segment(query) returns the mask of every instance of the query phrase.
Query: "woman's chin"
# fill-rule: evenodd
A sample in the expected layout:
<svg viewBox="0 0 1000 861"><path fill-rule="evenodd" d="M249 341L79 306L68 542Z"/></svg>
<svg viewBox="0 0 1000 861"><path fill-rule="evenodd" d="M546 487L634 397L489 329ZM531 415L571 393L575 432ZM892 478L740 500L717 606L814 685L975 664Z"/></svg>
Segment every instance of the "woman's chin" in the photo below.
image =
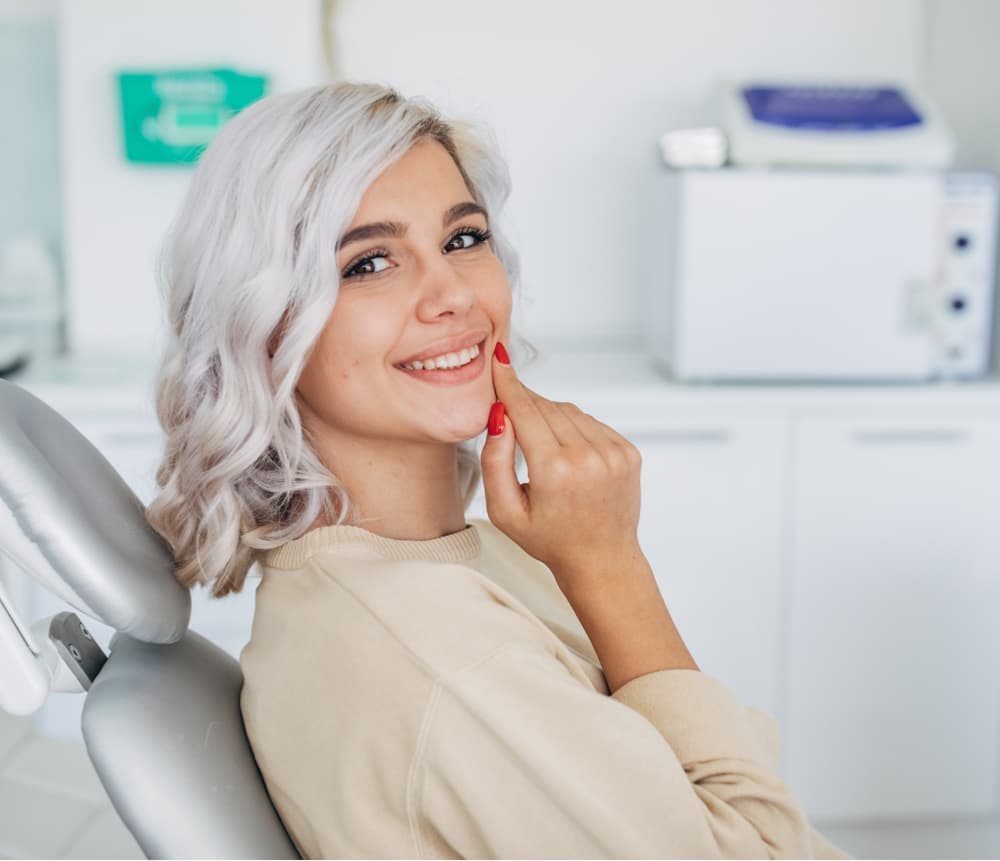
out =
<svg viewBox="0 0 1000 861"><path fill-rule="evenodd" d="M486 422L481 422L462 428L454 428L446 432L447 442L459 443L474 439L481 435L486 429Z"/></svg>
<svg viewBox="0 0 1000 861"><path fill-rule="evenodd" d="M448 441L457 443L476 438L486 430L489 406L480 414L474 414L463 416L452 416L442 429L444 438Z"/></svg>

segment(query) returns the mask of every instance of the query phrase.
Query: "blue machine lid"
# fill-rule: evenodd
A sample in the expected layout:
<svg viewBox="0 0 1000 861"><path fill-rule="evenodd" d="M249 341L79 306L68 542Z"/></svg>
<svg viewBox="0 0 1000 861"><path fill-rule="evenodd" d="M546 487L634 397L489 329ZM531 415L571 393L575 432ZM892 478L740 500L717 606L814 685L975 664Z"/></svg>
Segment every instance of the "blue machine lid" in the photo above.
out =
<svg viewBox="0 0 1000 861"><path fill-rule="evenodd" d="M865 132L919 125L924 121L901 91L894 87L836 86L785 86L777 87L756 86L743 88L742 92L755 122L795 129L840 132Z"/></svg>

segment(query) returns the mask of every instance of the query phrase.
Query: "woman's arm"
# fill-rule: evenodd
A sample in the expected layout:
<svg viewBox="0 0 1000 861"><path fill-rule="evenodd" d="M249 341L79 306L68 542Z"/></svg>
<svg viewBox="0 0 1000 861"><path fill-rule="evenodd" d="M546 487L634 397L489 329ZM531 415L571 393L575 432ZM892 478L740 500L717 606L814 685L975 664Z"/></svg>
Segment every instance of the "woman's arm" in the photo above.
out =
<svg viewBox="0 0 1000 861"><path fill-rule="evenodd" d="M699 669L671 618L646 557L636 548L635 554L615 561L615 577L609 577L608 572L599 569L581 572L553 572L557 582L570 584L563 591L593 645L612 693L639 676L665 669Z"/></svg>
<svg viewBox="0 0 1000 861"><path fill-rule="evenodd" d="M415 804L411 818L419 857L512 858L810 858L817 854L810 826L796 800L771 767L770 753L749 712L721 683L697 671L677 669L643 675L607 697L573 676L545 644L525 639L493 652L489 658L439 680L421 724L421 741L407 794Z"/></svg>
<svg viewBox="0 0 1000 861"><path fill-rule="evenodd" d="M665 669L698 669L672 620L650 566L638 543L641 455L630 441L572 404L551 402L522 385L511 366L493 357L493 380L499 402L491 415L490 435L482 454L483 476L487 510L493 523L532 556L546 564L590 637L612 692L639 675ZM521 486L513 469L515 442L522 446L531 481Z"/></svg>
<svg viewBox="0 0 1000 861"><path fill-rule="evenodd" d="M612 697L572 701L576 695L558 696L555 675L524 698L540 708L538 715L503 722L503 734L526 732L526 738L505 738L497 747L508 754L522 747L556 753L556 739L588 725L585 715L592 715L591 738L577 737L566 759L533 763L539 785L558 773L563 787L578 787L583 796L611 814L606 834L632 833L637 843L589 834L577 856L596 851L631 852L633 858L652 852L700 857L738 855L846 857L813 832L796 798L777 776L777 764L747 711L720 683L702 675L674 624L638 540L640 454L629 441L573 404L552 402L524 387L507 363L493 357L493 376L498 402L491 414L490 434L482 454L484 488L490 521L550 570L587 633L601 663ZM533 796L526 788L527 766L522 762L510 780L527 816L552 808L566 812L574 803L543 790ZM602 818L585 804L562 837L563 841ZM658 741L607 702L610 698L640 714L659 735ZM531 481L520 485L514 469L515 441L521 445ZM542 743L535 736L547 713L561 729ZM597 755L592 773L582 747ZM532 676L523 669L516 676L524 688ZM484 728L489 721L480 713L473 725ZM488 749L485 737L476 742Z"/></svg>

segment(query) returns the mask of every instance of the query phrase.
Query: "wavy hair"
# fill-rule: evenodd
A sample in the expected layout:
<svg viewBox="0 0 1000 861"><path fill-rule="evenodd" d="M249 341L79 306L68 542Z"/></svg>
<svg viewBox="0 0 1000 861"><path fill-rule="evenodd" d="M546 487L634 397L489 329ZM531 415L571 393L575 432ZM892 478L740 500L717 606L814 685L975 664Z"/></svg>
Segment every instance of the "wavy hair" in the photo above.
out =
<svg viewBox="0 0 1000 861"><path fill-rule="evenodd" d="M428 136L440 142L452 156L474 198L490 215L493 248L514 290L519 280L519 259L501 231L498 216L510 190L509 173L490 133L482 127L445 119L431 103L376 84L339 83L263 98L232 118L202 155L182 206L162 245L157 272L171 331L156 383L157 413L167 439L157 476L160 492L146 510L147 521L169 544L177 561L176 578L186 586L205 585L218 597L241 590L256 554L302 536L322 513L336 523L350 523L358 514L342 483L321 462L304 431L294 396L298 378L335 304L340 278L329 252L349 225L368 186L417 141ZM458 445L460 488L467 508L482 477L474 439Z"/></svg>

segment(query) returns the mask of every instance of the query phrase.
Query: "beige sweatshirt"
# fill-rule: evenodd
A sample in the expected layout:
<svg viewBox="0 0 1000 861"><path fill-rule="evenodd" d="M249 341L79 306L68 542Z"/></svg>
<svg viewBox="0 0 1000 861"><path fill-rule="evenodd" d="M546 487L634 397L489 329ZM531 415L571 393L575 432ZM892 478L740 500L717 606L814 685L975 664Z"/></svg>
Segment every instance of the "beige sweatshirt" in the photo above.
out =
<svg viewBox="0 0 1000 861"><path fill-rule="evenodd" d="M488 522L477 519L459 533L428 541L390 540L352 526L320 527L264 556L250 644L240 654L245 680L241 703L248 736L275 806L304 858L561 858L846 857L811 829L796 799L777 776L777 732L772 719L739 703L721 683L695 670L662 670L634 679L610 695L593 646L549 570Z"/></svg>

